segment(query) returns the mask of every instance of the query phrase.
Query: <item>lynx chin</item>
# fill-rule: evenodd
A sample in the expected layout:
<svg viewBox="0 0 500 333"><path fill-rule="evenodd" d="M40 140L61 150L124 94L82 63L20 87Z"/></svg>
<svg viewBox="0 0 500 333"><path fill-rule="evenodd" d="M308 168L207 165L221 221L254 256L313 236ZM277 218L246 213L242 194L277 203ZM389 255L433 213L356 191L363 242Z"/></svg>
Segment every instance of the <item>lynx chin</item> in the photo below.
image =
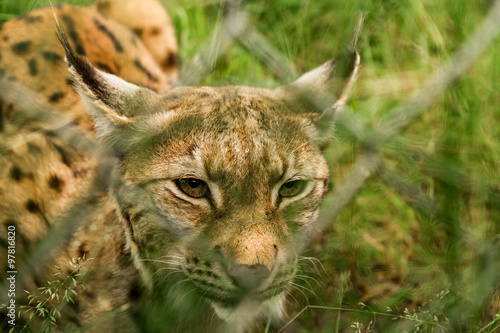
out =
<svg viewBox="0 0 500 333"><path fill-rule="evenodd" d="M184 332L192 330L192 323L206 317L206 327L223 325L228 332L245 332L261 319L271 318L277 328L286 318L283 302L297 269L298 249L293 239L313 231L321 202L329 183L329 169L322 151L330 140L334 116L346 102L360 62L358 54L353 47L289 84L271 90L239 86L219 87L175 87L177 72L177 46L170 18L156 0L129 0L125 6L117 0L101 0L87 8L66 5L35 10L0 27L0 142L6 153L0 155L0 224L16 226L19 258L29 259L40 242L54 234L61 236L25 285L33 290L51 277L54 264L69 271L71 258L83 257L94 258L84 274L84 289L79 289L73 306L65 308L58 330L66 331L92 324L91 332ZM102 317L116 309L122 310L118 315ZM54 12L60 25L56 38ZM28 96L29 103L18 96Z"/></svg>

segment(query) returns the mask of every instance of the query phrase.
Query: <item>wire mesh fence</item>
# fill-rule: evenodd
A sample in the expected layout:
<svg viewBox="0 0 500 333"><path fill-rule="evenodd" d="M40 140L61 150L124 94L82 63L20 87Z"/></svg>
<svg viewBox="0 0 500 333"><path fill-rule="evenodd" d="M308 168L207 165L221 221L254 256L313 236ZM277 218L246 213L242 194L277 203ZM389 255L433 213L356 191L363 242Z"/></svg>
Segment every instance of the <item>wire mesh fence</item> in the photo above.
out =
<svg viewBox="0 0 500 333"><path fill-rule="evenodd" d="M383 303L389 311L381 310L381 304L366 305L371 298L358 292L359 304L343 305L343 289L355 289L357 267L336 279L332 300L315 295L321 304L292 305L291 320L271 325L271 321L259 329L285 331L302 318L307 310L315 313L302 320L303 331L410 332L414 331L437 332L457 332L461 331L494 332L499 326L497 290L500 279L498 232L499 202L498 177L488 178L442 159L446 154L431 156L422 152L417 159L429 159L424 168L438 180L432 190L420 179L415 182L394 163L394 154L403 160L407 154L420 154L412 150L413 142L400 135L450 89L470 67L477 63L484 51L493 43L500 30L500 1L495 1L477 29L458 50L423 83L422 88L415 91L409 99L389 109L385 117L375 126L370 126L354 112L352 104L336 115L336 125L341 136L350 138L352 145L358 148L349 171L326 198L313 232L296 236L289 246L303 251L332 229L333 221L346 210L362 189L375 179L394 191L407 204L423 226L420 231L434 235L420 237L437 243L437 237L449 244L435 246L447 265L441 268L448 283L441 283L437 289L447 285L447 291L424 293L436 295L434 300L422 300L421 308L407 309L411 296L404 296ZM93 209L98 198L121 181L109 177L115 161L114 154L95 145L88 137L72 130L71 121L55 113L30 92L6 79L0 79L1 96L4 101L18 105L20 112L12 121L20 124L37 123L56 133L79 150L96 158L97 170L90 186L80 194L74 204L60 217L48 236L41 239L26 257L26 262L19 270L20 286L29 283L37 267L48 260L55 247L69 241L76 230L88 222L82 213ZM195 85L213 70L218 60L232 43L238 43L248 52L257 58L281 82L285 83L298 76L295 67L259 30L249 18L245 2L236 1L220 3L221 21L191 61L184 64L180 76L180 86ZM476 224L465 225L461 216L464 212L485 219L479 227L486 229L485 234L492 237L474 237L473 229ZM410 269L417 271L428 269L433 263L412 259L418 263ZM307 288L301 285L297 288L299 293L315 294L306 279ZM191 290L182 291L182 301L189 303L194 295ZM166 309L163 303L148 311L158 315ZM0 151L6 156L10 148L7 141L0 143ZM135 195L138 201L148 202L139 186ZM210 323L193 323L193 331L208 327ZM136 141L150 142L152 133L146 133L144 137L135 138ZM156 319L168 329L170 317ZM323 108L321 96L308 96ZM0 174L7 174L6 165L0 165ZM486 212L482 215L475 211L484 205ZM303 257L312 262L309 267L316 267L316 260ZM366 243L370 241L369 232L363 236ZM2 295L6 295L7 285L2 286ZM428 251L433 252L433 244L423 244L429 247ZM330 287L320 287L318 291L323 292ZM374 246L384 247L373 240Z"/></svg>

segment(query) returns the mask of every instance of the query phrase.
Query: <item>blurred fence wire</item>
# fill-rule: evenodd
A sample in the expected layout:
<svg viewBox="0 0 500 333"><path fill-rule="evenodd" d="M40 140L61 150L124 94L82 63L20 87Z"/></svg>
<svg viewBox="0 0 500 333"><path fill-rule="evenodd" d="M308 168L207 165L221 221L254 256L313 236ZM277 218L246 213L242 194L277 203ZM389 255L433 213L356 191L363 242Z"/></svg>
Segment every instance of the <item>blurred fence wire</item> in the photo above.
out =
<svg viewBox="0 0 500 333"><path fill-rule="evenodd" d="M438 97L478 59L500 32L500 1L495 1L491 7L487 16L476 30L455 54L447 62L442 65L427 79L422 88L415 92L409 100L400 104L392 109L381 124L376 128L366 128L354 113L348 108L339 114L336 120L338 126L342 127L365 146L365 150L351 168L351 172L342 183L337 185L333 194L327 200L328 204L323 205L316 234L321 233L353 198L372 176L377 174L386 181L401 184L402 178L385 169L380 149L388 144L416 118L422 114ZM233 42L239 42L252 54L270 69L281 80L285 81L298 75L292 63L248 21L246 12L242 8L244 1L224 2L227 8L224 12L222 22L215 30L210 39L193 59L194 60L184 66L185 70L181 74L181 84L194 84L210 71L218 56ZM431 198L427 197L416 185L405 182L403 186L413 193L419 193L418 197L427 207L433 206ZM303 249L315 235L302 235L296 242L296 246Z"/></svg>
<svg viewBox="0 0 500 333"><path fill-rule="evenodd" d="M343 126L355 136L366 147L365 151L352 168L350 173L343 183L337 186L331 199L332 203L324 208L319 222L321 230L333 220L363 186L368 179L378 171L383 178L387 178L387 170L384 170L379 150L402 131L417 117L423 113L426 109L447 87L470 67L493 41L500 32L500 1L496 1L490 10L489 14L469 39L453 56L450 60L438 69L426 82L423 88L416 92L410 100L399 105L392 109L384 122L377 128L358 128L359 123L350 112L342 112L337 120L339 126Z"/></svg>
<svg viewBox="0 0 500 333"><path fill-rule="evenodd" d="M427 212L434 212L437 204L418 187L385 166L383 153L381 149L392 141L417 117L426 111L426 108L472 65L497 36L500 31L500 0L496 0L491 7L489 14L461 48L426 81L423 88L418 91L407 101L393 108L383 122L376 128L367 128L348 107L336 119L337 124L352 135L364 147L347 176L341 183L336 185L333 193L322 207L315 234L311 235L300 235L292 245L302 249L318 234L322 232L367 183L371 177L378 176L386 183L403 192ZM229 1L221 3L222 17L221 22L214 29L209 39L201 46L200 50L189 62L185 63L180 75L180 85L195 85L212 70L218 59L232 43L237 42L268 67L275 76L284 81L297 77L297 72L292 64L248 19L248 14L245 10L245 1ZM37 245L29 262L25 267L26 272L31 272L34 266L48 258L45 254L55 241L55 239L66 238L84 221L79 215L78 211L91 209L95 193L102 193L111 181L105 176L109 173L111 161L107 153L100 152L99 169L93 183L80 199L63 218L63 223L46 238ZM75 133L66 125L69 121L56 116L28 92L4 79L0 83L0 90L4 98L9 98L19 106L27 120L34 115L28 111L35 107L38 111L39 120L53 125L61 136L84 151L96 154L95 148L88 139ZM0 142L0 152L8 149ZM19 274L19 276L28 276L31 274Z"/></svg>
<svg viewBox="0 0 500 333"><path fill-rule="evenodd" d="M391 143L416 118L423 114L426 110L448 87L471 67L500 33L500 1L495 1L491 7L487 16L475 31L461 47L447 62L442 65L427 79L422 88L415 92L409 100L398 105L392 109L382 123L375 128L367 128L348 107L336 119L337 124L352 135L364 148L362 153L357 158L348 175L341 183L336 185L334 193L326 199L322 208L315 233L307 235L299 235L292 245L303 250L315 237L326 229L367 183L371 177L376 176L410 201L417 207L431 216L437 214L438 204L416 184L412 183L386 166L381 149ZM286 80L297 76L294 66L254 27L245 20L245 27L236 24L236 33L231 34L232 39L240 43L271 70L279 79ZM246 14L238 8L240 19ZM215 54L205 50L204 53ZM204 73L209 71L206 67Z"/></svg>
<svg viewBox="0 0 500 333"><path fill-rule="evenodd" d="M221 21L214 29L211 35L205 43L200 47L200 51L194 55L191 61L184 65L180 74L179 85L194 85L201 79L208 74L215 65L218 59L233 42L239 42L251 53L271 70L274 75L284 81L297 77L297 73L293 64L262 34L248 20L248 14L244 9L244 2L240 1L228 1L221 4L223 13Z"/></svg>

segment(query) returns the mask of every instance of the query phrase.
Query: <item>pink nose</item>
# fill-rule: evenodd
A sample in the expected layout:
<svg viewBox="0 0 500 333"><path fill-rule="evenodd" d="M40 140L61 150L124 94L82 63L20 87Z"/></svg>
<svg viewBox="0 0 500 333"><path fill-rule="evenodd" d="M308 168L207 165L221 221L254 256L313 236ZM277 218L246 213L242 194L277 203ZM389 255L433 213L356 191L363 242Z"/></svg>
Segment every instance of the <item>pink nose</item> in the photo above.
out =
<svg viewBox="0 0 500 333"><path fill-rule="evenodd" d="M234 280L235 285L245 290L250 290L259 286L261 282L270 276L270 270L265 266L260 264L252 265L244 265L238 264L229 269L228 274Z"/></svg>

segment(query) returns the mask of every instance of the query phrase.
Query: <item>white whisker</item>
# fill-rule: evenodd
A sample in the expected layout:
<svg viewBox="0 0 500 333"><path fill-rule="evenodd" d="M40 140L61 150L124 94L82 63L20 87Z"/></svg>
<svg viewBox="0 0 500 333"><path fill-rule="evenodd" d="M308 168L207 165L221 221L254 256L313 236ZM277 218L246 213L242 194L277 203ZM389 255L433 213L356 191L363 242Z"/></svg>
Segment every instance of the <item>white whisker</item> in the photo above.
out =
<svg viewBox="0 0 500 333"><path fill-rule="evenodd" d="M316 296L317 297L311 290L309 290L305 287L299 285L295 283L291 282L290 285L298 291L302 293L306 300L309 305L310 303L309 299L305 292L301 290L301 288L310 292Z"/></svg>
<svg viewBox="0 0 500 333"><path fill-rule="evenodd" d="M323 285L318 280L308 275L298 274L296 274L296 278L297 277L306 282L309 284L308 280L309 281L313 281L318 285Z"/></svg>
<svg viewBox="0 0 500 333"><path fill-rule="evenodd" d="M196 290L196 288L192 288L192 289L185 293L184 294L177 302L179 304L181 303L184 298L185 297L189 294ZM184 280L180 282L186 281L187 280Z"/></svg>
<svg viewBox="0 0 500 333"><path fill-rule="evenodd" d="M298 301L297 300L290 291L286 290L285 289L286 294L290 296L296 303L299 308L301 307Z"/></svg>
<svg viewBox="0 0 500 333"><path fill-rule="evenodd" d="M328 274L325 269L324 266L320 260L314 257L308 257L301 256L298 260L299 262L304 260L308 260L314 267L317 273L321 276L322 274L319 270L316 264L318 264L321 268L324 273L328 276Z"/></svg>
<svg viewBox="0 0 500 333"><path fill-rule="evenodd" d="M296 275L295 277L300 280L304 282L308 285L311 290L313 289L311 285L308 280L308 279L304 278L308 276L300 275ZM315 279L308 277L309 278L313 280L319 285L319 284Z"/></svg>

